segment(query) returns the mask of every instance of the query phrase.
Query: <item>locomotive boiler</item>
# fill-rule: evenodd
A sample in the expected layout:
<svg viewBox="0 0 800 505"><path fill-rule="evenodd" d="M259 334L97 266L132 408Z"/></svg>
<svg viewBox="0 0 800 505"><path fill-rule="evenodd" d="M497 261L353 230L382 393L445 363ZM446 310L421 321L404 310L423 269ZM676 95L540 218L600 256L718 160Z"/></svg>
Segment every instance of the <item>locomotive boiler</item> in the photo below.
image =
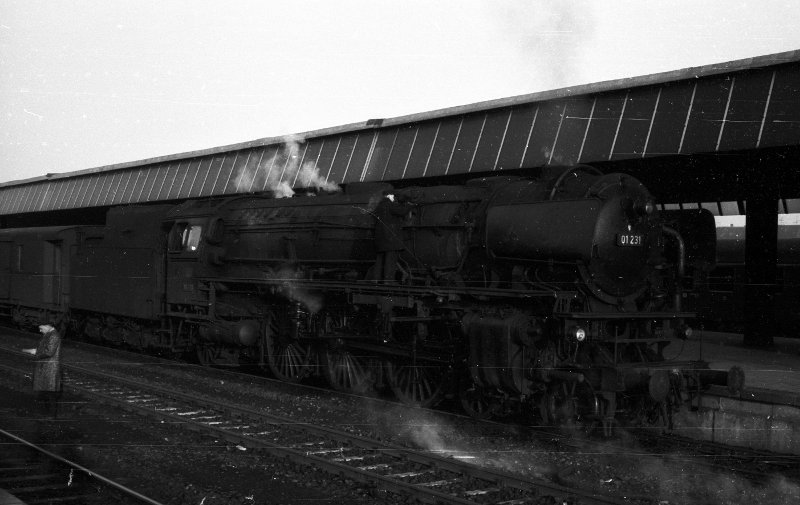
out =
<svg viewBox="0 0 800 505"><path fill-rule="evenodd" d="M75 245L62 270L69 301L45 310L62 311L78 331L97 339L177 353L193 352L203 364L255 362L282 380L295 381L321 374L335 389L358 392L387 388L404 403L432 405L444 397L456 397L471 415L484 417L512 410L528 411L550 425L580 420L610 426L620 415L636 422L669 423L671 412L684 404L690 395L715 382L739 390L743 381L740 371L713 373L704 362L665 360L665 348L678 355L673 343L688 336L692 287L713 257L714 222L711 216L661 215L647 189L631 175L604 173L581 165L536 177L486 177L461 184L396 188L384 183L351 184L339 192L305 192L286 199L270 194L188 201L176 206L133 206L110 210L106 227L72 227ZM388 232L396 237L391 269L381 268L382 248L375 238ZM0 303L24 305L19 299Z"/></svg>

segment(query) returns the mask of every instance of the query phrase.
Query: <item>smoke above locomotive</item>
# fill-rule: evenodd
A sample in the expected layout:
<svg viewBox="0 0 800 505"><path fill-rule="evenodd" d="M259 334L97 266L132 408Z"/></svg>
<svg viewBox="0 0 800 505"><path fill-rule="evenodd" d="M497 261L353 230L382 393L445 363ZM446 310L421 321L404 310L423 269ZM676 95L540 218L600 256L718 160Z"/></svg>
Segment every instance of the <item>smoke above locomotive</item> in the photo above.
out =
<svg viewBox="0 0 800 505"><path fill-rule="evenodd" d="M268 159L261 159L253 165L244 164L233 176L237 193L249 193L258 188L264 188L270 191L274 198L286 198L295 195L293 187L306 188L311 188L328 192L335 192L341 189L335 182L329 181L319 173L315 163L311 161L300 163L300 146L304 140L302 136L285 136L282 148L274 153Z"/></svg>

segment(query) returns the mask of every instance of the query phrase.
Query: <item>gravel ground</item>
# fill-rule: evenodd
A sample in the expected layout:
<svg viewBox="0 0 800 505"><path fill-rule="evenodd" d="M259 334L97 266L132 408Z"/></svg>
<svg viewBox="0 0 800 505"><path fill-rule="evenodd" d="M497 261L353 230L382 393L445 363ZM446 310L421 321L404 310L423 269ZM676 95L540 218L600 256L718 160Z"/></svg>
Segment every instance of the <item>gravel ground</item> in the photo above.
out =
<svg viewBox="0 0 800 505"><path fill-rule="evenodd" d="M382 504L403 503L400 499L350 481L333 478L312 468L302 467L257 451L243 451L228 443L178 429L167 424L150 422L124 411L108 407L87 405L82 399L64 395L58 420L45 419L39 414L30 394L0 385L0 426L25 438L44 444L60 455L165 504L231 505L236 504L332 505L346 503Z"/></svg>
<svg viewBox="0 0 800 505"><path fill-rule="evenodd" d="M694 464L692 458L678 455L667 458L651 456L637 449L634 441L623 436L604 444L588 439L584 445L572 438L569 443L523 427L496 427L447 413L409 408L378 399L336 394L321 389L301 388L256 377L198 368L183 364L161 368L158 373L128 364L121 367L130 375L187 392L197 392L302 421L339 428L364 436L427 449L445 456L469 459L477 464L520 474L552 479L567 485L576 485L605 494L618 494L637 501L661 504L701 503L716 504L787 503L800 499L800 486L777 478L768 485L756 485L736 476L713 473ZM125 444L124 451L134 451L119 460L108 459L108 465L123 465L124 473L144 470L132 462L145 462L164 475L180 475L179 480L167 479L162 486L173 503L216 503L353 503L398 503L397 497L389 497L328 478L323 473L304 469L259 455L240 451L226 444L172 430L168 426L148 425L145 429L136 422L126 422L126 429L153 436L154 443L138 445ZM119 360L110 359L107 354L67 349L64 360L99 369L120 370ZM256 482L266 486L259 492L243 489L243 482ZM83 406L76 411L81 415L90 413L95 407ZM112 453L95 444L92 450L99 453ZM240 489L237 499L224 493ZM215 475L213 486L209 483L208 475ZM126 419L131 419L129 414L114 414ZM133 468L124 468L128 460Z"/></svg>

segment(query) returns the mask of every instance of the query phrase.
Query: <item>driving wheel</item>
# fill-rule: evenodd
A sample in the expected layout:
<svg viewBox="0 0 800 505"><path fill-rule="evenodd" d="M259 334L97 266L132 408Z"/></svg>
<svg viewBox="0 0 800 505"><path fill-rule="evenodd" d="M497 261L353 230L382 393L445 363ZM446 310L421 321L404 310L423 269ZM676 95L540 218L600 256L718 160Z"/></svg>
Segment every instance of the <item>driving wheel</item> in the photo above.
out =
<svg viewBox="0 0 800 505"><path fill-rule="evenodd" d="M375 380L374 373L372 369L374 358L348 348L343 342L337 342L327 345L321 357L322 372L330 386L339 391L358 394L362 394L373 389Z"/></svg>
<svg viewBox="0 0 800 505"><path fill-rule="evenodd" d="M310 343L303 343L292 330L291 322L287 316L273 312L266 325L264 339L264 343L268 367L275 378L288 382L297 382L310 375L312 368L312 348Z"/></svg>
<svg viewBox="0 0 800 505"><path fill-rule="evenodd" d="M442 397L448 372L447 369L434 362L415 362L406 358L395 358L386 362L387 381L391 389L397 398L405 404L422 407L429 407L435 405Z"/></svg>

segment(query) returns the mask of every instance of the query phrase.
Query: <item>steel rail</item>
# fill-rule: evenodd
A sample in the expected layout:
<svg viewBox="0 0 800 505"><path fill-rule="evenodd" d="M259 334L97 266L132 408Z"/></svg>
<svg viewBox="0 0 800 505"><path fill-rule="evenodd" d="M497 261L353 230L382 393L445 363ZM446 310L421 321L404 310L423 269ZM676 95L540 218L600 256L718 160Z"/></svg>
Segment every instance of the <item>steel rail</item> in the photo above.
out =
<svg viewBox="0 0 800 505"><path fill-rule="evenodd" d="M727 446L684 438L673 434L668 437L658 437L646 432L645 438L661 438L665 440L671 440L673 445L672 450L677 446L684 442L692 445L695 449L698 443L707 448L707 453L699 455L701 460L705 458L713 459L718 458L732 461L728 464L720 464L715 462L701 461L695 461L700 465L713 468L728 470L754 478L762 477L768 473L749 469L731 467L731 463L736 460L741 461L746 459L759 457L764 458L768 458L770 461L763 462L762 465L774 469L784 467L795 468L795 465L798 460L798 456L758 451L746 448L735 447ZM320 429L326 429L319 426L311 425L307 423L297 423L293 420L276 416L272 416L285 423L293 423L297 426L308 426ZM215 431L224 438L228 440L229 433L224 430L214 430L213 427L207 427L208 430ZM231 405L231 411L245 413L252 412L235 405ZM111 380L118 381L122 379L112 375L104 374ZM1 350L18 353L18 350L7 349L0 347ZM305 456L296 462L307 463L307 458ZM98 372L91 370L81 369L96 375ZM445 464L451 463L454 460L444 459ZM226 405L223 403L215 403L212 405ZM409 449L400 447L399 449L407 451ZM200 400L206 400L201 397L194 397ZM235 438L230 440L233 442L239 440ZM447 465L441 468L450 469ZM263 443L263 441L257 441L258 444ZM158 359L159 363L165 360ZM609 442L604 440L603 445ZM371 441L367 439L363 439L370 443ZM663 452L658 450L656 454ZM132 381L135 384L139 385L139 383ZM630 497L636 499L641 497ZM258 412L257 415L264 415ZM459 471L457 468L452 471ZM336 472L336 467L332 471ZM107 349L101 346L101 349ZM587 443L584 440L582 444ZM697 454L692 457L696 458ZM726 453L721 451L729 451ZM79 369L82 367L75 367Z"/></svg>
<svg viewBox="0 0 800 505"><path fill-rule="evenodd" d="M778 453L746 447L725 445L710 441L693 439L677 434L652 433L646 430L637 433L639 439L649 444L646 449L657 454L669 454L674 458L677 451L690 450L689 454L694 464L710 468L719 469L746 476L751 479L765 481L777 474L794 472L794 475L800 475L800 454Z"/></svg>
<svg viewBox="0 0 800 505"><path fill-rule="evenodd" d="M587 503L610 504L621 504L625 502L609 497L599 497L593 494L581 494L581 491L549 482L523 478L493 470L484 469L439 456L421 453L398 445L383 443L325 427L313 425L235 405L175 391L75 366L69 365L71 369L92 377L99 377L106 381L132 388L142 393L153 392L171 399L189 403L182 408L202 407L211 410L210 415L216 409L226 412L230 415L261 421L273 426L331 439L340 444L346 443L362 449L403 458L410 462L487 481L514 489L525 493L534 492L566 497L579 497ZM415 484L411 484L320 457L311 451L304 451L233 432L223 427L198 423L193 428L212 433L228 441L255 448L264 448L278 455L302 464L313 463L336 474L345 474L361 482L372 483L379 481L384 489L413 495L431 503L473 504L477 503ZM172 406L160 412L148 405L138 405L134 402L127 402L72 381L71 387L84 394L102 398L107 402L123 406L147 416L156 416L162 419L188 425L188 419L172 414L177 408Z"/></svg>
<svg viewBox="0 0 800 505"><path fill-rule="evenodd" d="M67 375L82 374L95 383L81 383L77 377L65 377L64 388L84 396L94 397L106 403L119 406L147 417L155 417L182 425L195 431L203 431L230 442L253 448L259 448L304 465L313 464L334 474L347 476L361 482L380 485L385 490L410 495L429 503L473 504L477 502L428 488L423 484L402 482L395 478L327 459L308 449L323 443L318 442L302 449L291 447L238 433L225 428L201 422L192 422L188 419L174 414L178 409L206 409L212 414L222 412L229 417L258 421L276 427L289 428L294 431L335 441L340 452L354 448L397 458L396 464L408 463L424 466L437 471L448 472L486 483L483 490L472 491L477 495L484 494L486 489L506 488L510 492L537 495L544 494L567 498L580 498L582 503L605 504L621 504L625 502L612 497L605 497L547 481L516 476L500 471L482 468L452 459L413 450L405 447L376 441L348 433L254 410L250 408L219 401L213 401L201 396L177 392L163 387L143 383L71 364L64 364ZM149 393L190 404L177 407L162 405L158 411L154 407L158 400L145 397ZM110 388L111 383L133 389L127 390Z"/></svg>
<svg viewBox="0 0 800 505"><path fill-rule="evenodd" d="M62 457L42 447L32 443L5 430L0 429L0 436L10 439L19 444L23 445L44 455L48 458L59 462L83 473L89 477L98 481L144 503L152 505L164 505L163 503L152 499L140 493L79 464Z"/></svg>
<svg viewBox="0 0 800 505"><path fill-rule="evenodd" d="M564 497L580 497L584 503L611 504L621 504L625 502L612 497L603 497L546 481L520 477L494 470L484 469L440 456L421 453L405 447L379 442L329 428L300 422L296 420L257 411L250 408L219 401L212 401L201 396L188 394L99 372L74 365L64 365L70 370L100 381L100 386L105 387L111 383L133 388L135 393L144 394L151 392L176 401L189 403L183 408L203 408L222 411L238 418L258 421L276 427L288 428L294 431L335 441L341 449L347 444L362 450L367 450L404 459L408 462L482 481L488 481L495 486L504 486L516 492L546 494ZM154 416L182 424L195 430L209 432L231 442L239 443L246 447L262 448L302 464L312 463L338 475L346 475L359 481L369 483L380 482L381 487L389 491L411 494L430 503L448 503L465 504L478 503L415 484L409 483L324 458L307 450L300 450L231 431L223 427L197 422L190 424L187 418L173 414L178 407L167 407L159 412L149 405L138 405L78 384L72 380L66 380L67 384L77 392L103 399L116 405L120 405L150 417Z"/></svg>
<svg viewBox="0 0 800 505"><path fill-rule="evenodd" d="M744 447L735 447L722 445L709 442L690 439L674 434L667 436L654 434L646 430L633 430L643 438L652 442L658 440L665 444L668 449L663 449L664 446L652 447L647 453L654 449L656 454L660 454L689 446L693 449L705 448L700 455L696 454L691 455L695 463L705 467L731 471L748 477L752 479L760 479L775 472L783 472L795 469L800 456L796 455L760 451ZM768 468L769 472L750 469L742 466L748 459L757 459L767 459L759 465ZM153 358L154 362L149 364L156 366L175 363L161 358ZM19 350L0 347L0 351L4 351L19 354ZM118 352L140 357L139 353L129 353L128 351L114 350ZM295 422L282 417L282 422ZM221 435L226 438L227 433L222 430ZM581 441L582 448L588 441ZM93 344L85 344L89 347L97 347ZM721 463L716 460L724 460L728 463ZM109 350L105 346L98 349ZM445 464L453 462L445 459ZM441 468L450 469L447 465ZM118 380L116 376L108 376ZM642 498L629 496L633 499ZM218 370L213 368L204 370ZM607 440L601 444L608 444ZM233 406L236 410L240 408Z"/></svg>

